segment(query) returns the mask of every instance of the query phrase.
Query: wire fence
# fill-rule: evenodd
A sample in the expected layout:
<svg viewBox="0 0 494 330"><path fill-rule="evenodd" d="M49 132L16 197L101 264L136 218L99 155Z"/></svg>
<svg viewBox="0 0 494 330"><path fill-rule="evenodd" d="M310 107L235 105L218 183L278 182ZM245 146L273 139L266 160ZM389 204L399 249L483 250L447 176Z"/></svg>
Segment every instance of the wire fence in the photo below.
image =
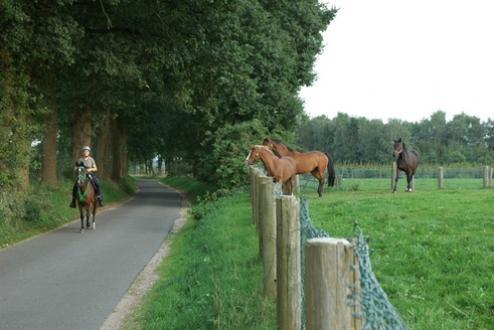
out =
<svg viewBox="0 0 494 330"><path fill-rule="evenodd" d="M442 167L442 172L439 171L439 167L427 166L419 167L414 179L414 187L419 190L429 190L441 188L450 189L476 189L492 187L493 168L489 166L486 174L486 167ZM341 166L335 168L336 177L334 190L389 190L391 186L391 179L393 174L393 170L391 164L387 167L371 167L367 168L361 167ZM306 192L315 191L320 183L310 174L299 175L300 188L302 192ZM406 186L406 175L399 170L398 174L400 178L398 185ZM440 173L442 173L442 184L439 183ZM327 189L327 177L323 188Z"/></svg>
<svg viewBox="0 0 494 330"><path fill-rule="evenodd" d="M407 329L405 324L383 290L372 269L368 245L360 228L358 226L355 230L357 235L355 252L358 257L359 262L360 280L360 290L350 289L352 293L348 298L347 305L359 305L364 314L354 314L353 317L358 318L363 318L364 330L374 330L378 329L395 330L403 330ZM300 199L300 210L301 246L303 247L306 241L311 238L320 237L331 237L328 233L315 227L311 220L309 212L309 201L305 198ZM302 329L306 329L305 311L304 308L304 285L302 285ZM302 281L304 281L304 267L305 261L304 250L302 247L301 252L301 265Z"/></svg>

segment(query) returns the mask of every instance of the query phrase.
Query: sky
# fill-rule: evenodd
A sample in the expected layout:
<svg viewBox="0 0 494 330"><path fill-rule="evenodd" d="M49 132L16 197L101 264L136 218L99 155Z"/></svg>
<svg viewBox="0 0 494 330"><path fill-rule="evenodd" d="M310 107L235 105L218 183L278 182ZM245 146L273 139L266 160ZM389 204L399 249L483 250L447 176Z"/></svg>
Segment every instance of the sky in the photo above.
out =
<svg viewBox="0 0 494 330"><path fill-rule="evenodd" d="M384 120L396 118L409 121L420 121L439 109L445 112L447 120L451 120L455 114L464 113L477 116L483 120L494 117L494 18L494 0L417 0L413 1L395 0L331 0L322 2L340 9L324 34L324 50L317 58L314 69L318 77L311 87L303 87L299 94L304 101L305 110L311 118L323 114L333 119L339 111L353 116Z"/></svg>

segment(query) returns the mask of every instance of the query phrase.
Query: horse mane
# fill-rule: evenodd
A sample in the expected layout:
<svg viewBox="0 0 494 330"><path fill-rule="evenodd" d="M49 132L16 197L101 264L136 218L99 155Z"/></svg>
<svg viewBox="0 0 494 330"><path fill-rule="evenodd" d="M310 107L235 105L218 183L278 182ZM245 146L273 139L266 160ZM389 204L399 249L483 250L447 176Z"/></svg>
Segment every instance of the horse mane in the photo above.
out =
<svg viewBox="0 0 494 330"><path fill-rule="evenodd" d="M272 150L268 147L263 145L255 145L254 148L264 149L265 150L269 151L272 155L276 156Z"/></svg>
<svg viewBox="0 0 494 330"><path fill-rule="evenodd" d="M279 139L277 139L271 138L272 141L279 144L283 144L289 151L294 152L294 150L285 144Z"/></svg>

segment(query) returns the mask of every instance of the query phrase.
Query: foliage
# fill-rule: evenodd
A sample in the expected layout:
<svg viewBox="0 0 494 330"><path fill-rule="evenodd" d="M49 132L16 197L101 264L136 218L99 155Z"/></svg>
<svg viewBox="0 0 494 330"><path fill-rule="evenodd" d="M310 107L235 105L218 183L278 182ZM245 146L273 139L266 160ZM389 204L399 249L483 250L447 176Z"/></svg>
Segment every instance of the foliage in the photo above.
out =
<svg viewBox="0 0 494 330"><path fill-rule="evenodd" d="M490 164L494 162L494 155L492 143L494 136L492 120L481 122L479 118L462 114L455 116L447 123L445 112L437 111L428 119L413 123L392 119L385 123L380 120L369 120L365 118L353 118L345 114L339 113L333 120L323 116L316 117L305 121L298 130L298 142L303 149L320 150L330 153L338 163L389 163L392 158L392 140L401 137L405 142L408 148L416 148L421 154L421 163L443 164L460 163L483 164Z"/></svg>

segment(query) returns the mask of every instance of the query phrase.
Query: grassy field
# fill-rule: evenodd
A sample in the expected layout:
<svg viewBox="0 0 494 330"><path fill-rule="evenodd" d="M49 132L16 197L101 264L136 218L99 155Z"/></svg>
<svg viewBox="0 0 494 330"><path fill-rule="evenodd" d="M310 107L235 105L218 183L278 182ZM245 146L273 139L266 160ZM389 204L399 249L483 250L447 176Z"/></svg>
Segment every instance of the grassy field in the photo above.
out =
<svg viewBox="0 0 494 330"><path fill-rule="evenodd" d="M340 190L349 191L391 191L391 179L376 179L372 178L362 179L358 179L344 178ZM483 185L483 179L478 179L453 178L444 180L445 190L463 190L474 189L472 190L482 189ZM425 179L416 179L414 182L414 189L419 191L428 190L438 190L438 183L437 179L423 178ZM318 184L313 177L307 176L308 179L301 179L301 186L304 192L308 192L316 189ZM402 174L398 182L397 192L401 192L406 190L407 184L406 178ZM328 189L325 184L325 189Z"/></svg>
<svg viewBox="0 0 494 330"><path fill-rule="evenodd" d="M227 197L200 203L192 203L193 214L201 219L195 220L190 215L186 225L180 233L170 235L168 239L172 239L172 253L158 269L161 278L144 300L143 304L128 322L125 329L275 329L275 305L262 298L262 269L258 252L257 234L251 222L250 203L247 193L237 193ZM179 186L183 191L191 191L193 195L200 195L211 188L187 178L172 178L164 180L166 184Z"/></svg>
<svg viewBox="0 0 494 330"><path fill-rule="evenodd" d="M50 230L77 218L79 214L78 210L69 208L70 201L73 182L65 181L61 181L57 187L52 188L44 186L36 186L30 190L30 197L25 206L26 210L18 213L22 214L19 218L6 220L0 219L0 248ZM127 177L118 185L112 182L103 182L102 189L105 202L109 203L121 200L133 193L135 189L133 179Z"/></svg>
<svg viewBox="0 0 494 330"><path fill-rule="evenodd" d="M403 181L395 195L389 192L390 180L376 179L358 180L344 182L342 190L329 192L319 199L312 190L301 194L310 199L310 214L317 227L325 229L332 236L353 237L353 222L358 221L370 243L374 271L390 299L410 328L419 330L454 329L494 329L494 202L494 189L472 189L478 186L479 180L458 179L456 188L437 190L435 180L417 180L415 193L405 193ZM250 203L248 193L236 193L218 200L194 205L195 212L202 216L198 221L190 219L183 232L173 237L172 255L160 268L161 279L146 298L144 304L136 313L127 329L275 329L275 306L262 298L262 271L258 254L257 235L251 221ZM187 190L187 181L182 181L182 189Z"/></svg>
<svg viewBox="0 0 494 330"><path fill-rule="evenodd" d="M371 179L361 180L349 180L345 182L341 191L330 192L322 198L317 198L315 193L304 193L311 201L310 210L313 221L317 227L325 229L331 236L348 237L353 236L353 223L357 221L370 241L374 271L391 300L411 329L494 329L494 189L473 189L482 184L482 180L462 179L451 179L445 190L437 190L437 181L424 179L416 182L416 192L404 193L404 181L396 194L389 193L390 180ZM352 190L352 186L358 185L358 190Z"/></svg>

